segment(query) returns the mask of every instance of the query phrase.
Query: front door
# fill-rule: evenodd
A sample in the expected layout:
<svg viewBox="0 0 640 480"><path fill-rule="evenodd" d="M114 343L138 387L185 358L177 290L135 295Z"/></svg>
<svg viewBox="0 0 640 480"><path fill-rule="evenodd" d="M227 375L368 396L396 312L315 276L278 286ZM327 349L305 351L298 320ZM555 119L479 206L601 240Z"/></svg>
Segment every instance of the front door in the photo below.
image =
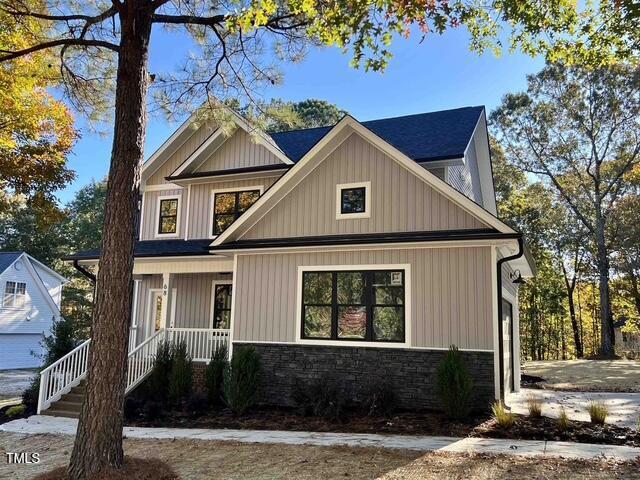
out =
<svg viewBox="0 0 640 480"><path fill-rule="evenodd" d="M213 285L212 300L212 328L217 329L230 329L232 292L232 285L230 281L220 282L222 281L214 281Z"/></svg>
<svg viewBox="0 0 640 480"><path fill-rule="evenodd" d="M149 299L145 329L145 340L162 328L162 313L163 293L161 289L151 289L149 292ZM172 291L173 298L170 316L167 323L167 327L171 325L171 321L175 316L176 300L176 290L175 287Z"/></svg>

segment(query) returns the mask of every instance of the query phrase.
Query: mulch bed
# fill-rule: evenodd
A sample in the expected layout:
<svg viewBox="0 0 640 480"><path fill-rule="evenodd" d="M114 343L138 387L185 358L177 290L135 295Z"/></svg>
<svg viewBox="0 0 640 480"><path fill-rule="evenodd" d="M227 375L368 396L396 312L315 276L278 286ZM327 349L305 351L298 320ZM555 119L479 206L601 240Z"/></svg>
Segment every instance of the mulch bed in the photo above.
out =
<svg viewBox="0 0 640 480"><path fill-rule="evenodd" d="M7 423L7 422L23 418L27 418L29 415L25 414L21 415L17 415L12 417L7 416L6 413L7 410L16 405L6 405L8 406L1 407L0 410L0 424Z"/></svg>
<svg viewBox="0 0 640 480"><path fill-rule="evenodd" d="M583 443L621 445L640 447L640 432L631 429L608 424L602 425L594 425L588 422L570 421L568 429L563 433L558 430L556 419L545 417L534 418L516 414L516 423L508 429L501 428L494 419L490 419L479 425L474 429L471 435L477 437L534 440L565 441Z"/></svg>
<svg viewBox="0 0 640 480"><path fill-rule="evenodd" d="M341 421L329 420L321 417L303 416L292 410L263 408L253 410L242 416L234 416L230 410L226 409L196 417L182 412L166 412L154 419L136 418L127 420L127 426L156 427L228 429L275 430L356 433L375 433L466 437L471 434L475 426L489 419L488 415L473 417L464 422L449 421L443 414L436 412L401 412L385 418L356 414L349 414Z"/></svg>

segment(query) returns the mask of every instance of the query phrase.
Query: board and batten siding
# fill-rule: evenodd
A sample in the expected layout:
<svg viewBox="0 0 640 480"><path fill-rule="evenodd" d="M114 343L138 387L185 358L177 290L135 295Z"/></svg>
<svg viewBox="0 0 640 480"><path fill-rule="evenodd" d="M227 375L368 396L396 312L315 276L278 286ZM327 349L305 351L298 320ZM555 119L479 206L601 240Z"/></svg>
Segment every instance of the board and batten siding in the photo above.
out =
<svg viewBox="0 0 640 480"><path fill-rule="evenodd" d="M281 160L264 146L256 142L249 133L242 129L238 128L217 150L198 167L195 171L200 172L212 171L257 166L281 164Z"/></svg>
<svg viewBox="0 0 640 480"><path fill-rule="evenodd" d="M298 266L340 265L411 264L411 320L411 346L427 348L448 348L452 343L463 349L492 350L492 282L491 247L459 247L392 250L365 250L361 251L251 255L238 255L237 260L233 341L243 342L296 342L296 325L301 315L297 310Z"/></svg>
<svg viewBox="0 0 640 480"><path fill-rule="evenodd" d="M368 233L486 228L485 224L444 196L357 134L352 134L262 218L255 223L241 239L251 239ZM371 218L345 219L336 220L336 186L341 183L371 182Z"/></svg>
<svg viewBox="0 0 640 480"><path fill-rule="evenodd" d="M159 197L179 197L179 211L177 229L177 235L173 238L184 238L184 229L187 206L187 189L179 188L178 189L155 191L148 191L144 193L144 203L142 217L142 227L140 231L140 240L152 240L160 238L170 238L166 236L156 237L157 232L159 211L158 212Z"/></svg>

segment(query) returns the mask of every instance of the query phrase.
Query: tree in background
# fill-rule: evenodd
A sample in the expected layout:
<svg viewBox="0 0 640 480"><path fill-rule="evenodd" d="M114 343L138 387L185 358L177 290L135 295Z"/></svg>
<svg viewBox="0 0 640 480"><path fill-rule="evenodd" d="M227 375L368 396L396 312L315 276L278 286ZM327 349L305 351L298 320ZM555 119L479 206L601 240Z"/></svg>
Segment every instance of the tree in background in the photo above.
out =
<svg viewBox="0 0 640 480"><path fill-rule="evenodd" d="M509 162L545 180L562 201L588 232L598 270L602 343L601 354L608 356L614 355L613 323L609 282L610 278L609 252L606 231L616 204L630 188L624 177L640 163L640 73L632 67L618 65L603 69L587 70L575 67L565 67L555 64L528 78L528 92L506 95L501 106L491 114L492 121L497 127Z"/></svg>

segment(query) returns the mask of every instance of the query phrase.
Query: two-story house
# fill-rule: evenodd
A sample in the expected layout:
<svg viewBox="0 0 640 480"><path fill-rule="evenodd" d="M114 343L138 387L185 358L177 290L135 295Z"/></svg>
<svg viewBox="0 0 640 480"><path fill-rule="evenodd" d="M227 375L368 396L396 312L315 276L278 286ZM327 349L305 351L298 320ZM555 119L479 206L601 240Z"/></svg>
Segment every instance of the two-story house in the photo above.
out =
<svg viewBox="0 0 640 480"><path fill-rule="evenodd" d="M485 110L482 106L361 122L347 115L336 126L267 134L256 131L240 116L235 116L236 130L229 136L208 123L195 127L187 120L143 166L139 240L135 250L135 279L131 345L144 345L129 355L133 358L163 335L186 341L194 360L206 362L217 344L224 342L232 349L252 344L261 355L263 369L261 402L290 405L294 383L328 374L343 376L356 394L365 384L383 379L393 382L404 408L436 407L435 370L446 349L454 344L462 351L474 379L476 401L486 403L519 386L518 281L534 273L519 234L497 218ZM70 257L81 266L96 265L100 253L92 250ZM130 389L141 375L129 372Z"/></svg>

